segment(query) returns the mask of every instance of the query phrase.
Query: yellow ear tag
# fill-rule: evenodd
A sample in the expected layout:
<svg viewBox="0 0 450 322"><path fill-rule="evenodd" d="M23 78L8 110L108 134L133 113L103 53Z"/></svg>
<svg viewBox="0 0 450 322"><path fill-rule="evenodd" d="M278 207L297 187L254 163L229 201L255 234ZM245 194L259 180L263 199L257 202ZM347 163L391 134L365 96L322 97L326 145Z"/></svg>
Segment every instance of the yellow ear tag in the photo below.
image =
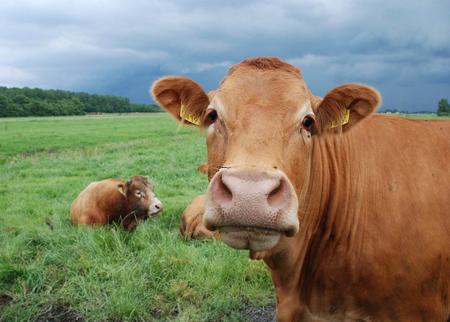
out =
<svg viewBox="0 0 450 322"><path fill-rule="evenodd" d="M200 125L201 123L200 117L187 113L187 112L184 105L182 104L181 103L180 112L180 117L185 120L191 123L196 125Z"/></svg>
<svg viewBox="0 0 450 322"><path fill-rule="evenodd" d="M330 129L331 128L335 128L339 126L342 126L348 123L349 122L350 110L348 109L347 108L344 114L339 122L332 122Z"/></svg>
<svg viewBox="0 0 450 322"><path fill-rule="evenodd" d="M119 192L123 195L126 196L126 195L123 184L119 184L117 187Z"/></svg>

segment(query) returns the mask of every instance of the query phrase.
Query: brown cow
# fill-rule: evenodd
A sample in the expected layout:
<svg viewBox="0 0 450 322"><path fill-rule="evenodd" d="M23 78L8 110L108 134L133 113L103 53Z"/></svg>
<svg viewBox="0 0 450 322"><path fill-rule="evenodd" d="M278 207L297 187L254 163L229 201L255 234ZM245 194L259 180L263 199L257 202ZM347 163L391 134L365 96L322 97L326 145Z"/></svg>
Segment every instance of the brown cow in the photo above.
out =
<svg viewBox="0 0 450 322"><path fill-rule="evenodd" d="M205 208L204 223L208 229L219 229L222 240L233 248L266 251L265 261L270 268L277 295L277 320L286 321L449 321L450 315L450 122L413 120L373 114L380 102L380 96L376 90L361 84L341 85L328 92L323 99L312 95L298 69L276 58L257 58L244 61L232 67L213 97L209 98L197 83L182 77L165 77L154 83L152 92L157 101L177 119L207 128L208 167L210 181Z"/></svg>
<svg viewBox="0 0 450 322"><path fill-rule="evenodd" d="M73 224L101 225L116 222L123 226L126 230L133 230L139 222L157 214L162 210L162 204L153 192L154 188L146 177L138 176L133 176L127 181L115 179L108 179L90 183L78 196L73 202L71 208L71 218Z"/></svg>

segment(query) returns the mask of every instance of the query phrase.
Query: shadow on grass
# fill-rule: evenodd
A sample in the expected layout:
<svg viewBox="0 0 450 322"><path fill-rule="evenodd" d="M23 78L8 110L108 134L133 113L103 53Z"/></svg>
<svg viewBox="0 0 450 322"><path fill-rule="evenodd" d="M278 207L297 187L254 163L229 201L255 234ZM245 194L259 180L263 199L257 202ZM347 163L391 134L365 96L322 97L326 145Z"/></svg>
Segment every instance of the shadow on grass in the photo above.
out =
<svg viewBox="0 0 450 322"><path fill-rule="evenodd" d="M68 307L64 305L60 304L55 305L46 307L37 317L33 322L58 322L62 321L67 322L84 322L85 320L80 314Z"/></svg>
<svg viewBox="0 0 450 322"><path fill-rule="evenodd" d="M12 297L6 294L0 294L0 309L4 306L8 305L13 299Z"/></svg>
<svg viewBox="0 0 450 322"><path fill-rule="evenodd" d="M276 321L275 314L275 304L266 304L268 305L260 306L255 306L249 305L244 307L241 311L241 315L244 320L250 322L274 322Z"/></svg>

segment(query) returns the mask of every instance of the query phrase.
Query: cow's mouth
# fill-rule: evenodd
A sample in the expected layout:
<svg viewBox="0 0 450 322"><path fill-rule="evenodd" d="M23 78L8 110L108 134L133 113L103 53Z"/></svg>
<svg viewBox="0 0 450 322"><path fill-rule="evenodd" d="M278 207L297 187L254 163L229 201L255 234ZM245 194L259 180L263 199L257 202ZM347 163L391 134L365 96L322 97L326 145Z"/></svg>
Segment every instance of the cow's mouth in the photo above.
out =
<svg viewBox="0 0 450 322"><path fill-rule="evenodd" d="M160 209L151 211L148 212L146 217L148 218L151 217L157 217L162 211L162 209Z"/></svg>
<svg viewBox="0 0 450 322"><path fill-rule="evenodd" d="M282 233L275 230L256 227L242 226L224 226L219 228L221 239L229 246L236 249L247 249L255 251L264 251L273 248L280 240Z"/></svg>
<svg viewBox="0 0 450 322"><path fill-rule="evenodd" d="M158 198L155 197L151 206L149 207L148 212L148 216L151 217L156 217L163 209L164 208L163 205Z"/></svg>

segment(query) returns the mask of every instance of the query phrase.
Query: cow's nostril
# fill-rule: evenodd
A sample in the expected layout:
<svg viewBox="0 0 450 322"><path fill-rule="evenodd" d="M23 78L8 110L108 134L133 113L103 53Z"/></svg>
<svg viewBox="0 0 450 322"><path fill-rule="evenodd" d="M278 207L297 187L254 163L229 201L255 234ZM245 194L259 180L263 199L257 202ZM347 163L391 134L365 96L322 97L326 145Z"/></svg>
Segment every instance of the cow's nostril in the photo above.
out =
<svg viewBox="0 0 450 322"><path fill-rule="evenodd" d="M274 208L277 207L281 207L285 205L288 194L286 194L287 188L287 184L284 178L281 178L279 185L274 188L268 195L267 201L268 201L269 206Z"/></svg>
<svg viewBox="0 0 450 322"><path fill-rule="evenodd" d="M161 206L157 204L156 203L155 208L160 209L161 209Z"/></svg>
<svg viewBox="0 0 450 322"><path fill-rule="evenodd" d="M220 176L216 181L216 185L215 183L212 187L212 192L215 200L219 203L226 203L231 201L233 196L231 190L223 180L223 176L221 174Z"/></svg>

